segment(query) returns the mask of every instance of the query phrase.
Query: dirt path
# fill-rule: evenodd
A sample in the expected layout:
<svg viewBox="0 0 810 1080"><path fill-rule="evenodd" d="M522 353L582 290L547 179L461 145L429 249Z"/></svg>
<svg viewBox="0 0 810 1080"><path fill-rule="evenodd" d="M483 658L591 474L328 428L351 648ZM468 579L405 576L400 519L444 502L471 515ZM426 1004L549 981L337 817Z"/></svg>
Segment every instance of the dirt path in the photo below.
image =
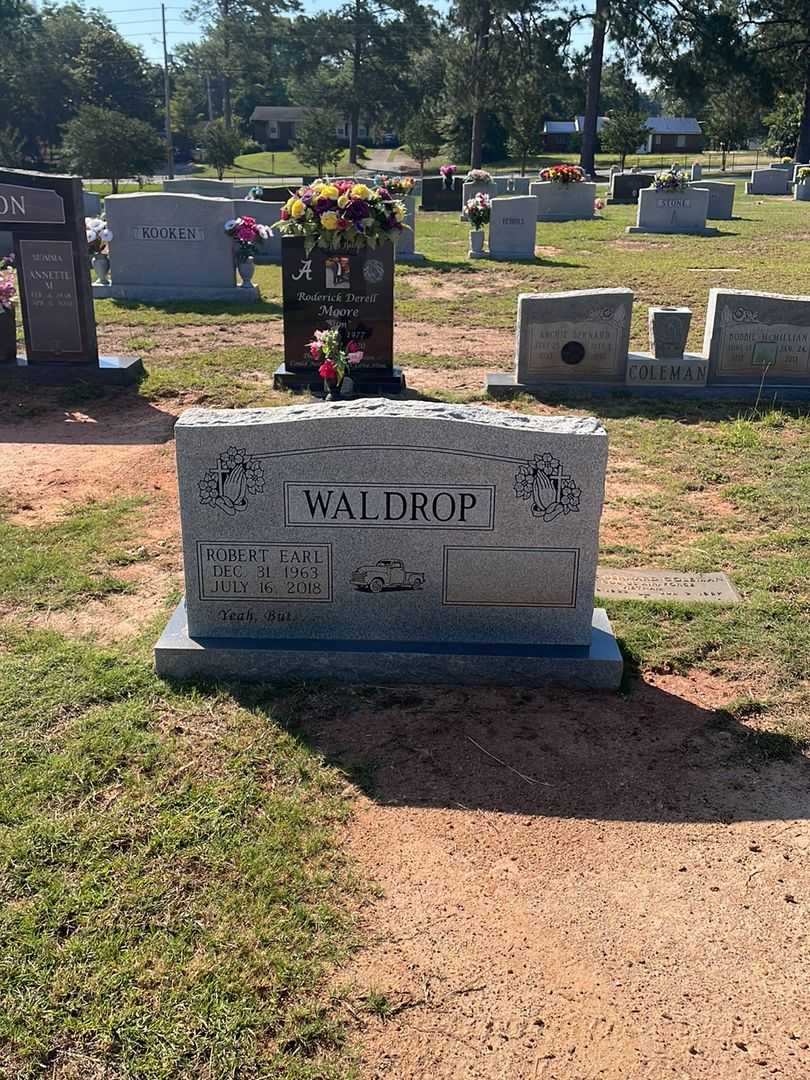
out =
<svg viewBox="0 0 810 1080"><path fill-rule="evenodd" d="M720 682L699 675L662 678L638 685L630 697L479 690L398 693L376 710L348 709L309 720L314 740L329 757L369 773L372 798L361 796L346 837L352 857L384 893L364 910L361 924L369 945L337 980L361 993L372 987L386 995L396 1013L385 1022L358 1011L364 1080L595 1080L660 1080L664 1077L721 1078L774 1075L804 1080L810 1073L810 977L806 960L810 905L810 764L749 760L739 728L718 726L712 710L733 692Z"/></svg>

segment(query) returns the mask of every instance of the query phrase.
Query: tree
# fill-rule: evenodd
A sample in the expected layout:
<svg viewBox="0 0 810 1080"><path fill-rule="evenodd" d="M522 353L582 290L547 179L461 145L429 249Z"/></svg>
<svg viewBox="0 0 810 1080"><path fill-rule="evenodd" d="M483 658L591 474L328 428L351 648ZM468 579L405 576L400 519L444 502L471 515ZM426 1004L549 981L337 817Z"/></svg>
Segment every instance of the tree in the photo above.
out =
<svg viewBox="0 0 810 1080"><path fill-rule="evenodd" d="M742 77L731 81L727 87L714 93L705 118L704 130L714 144L720 147L722 154L722 170L725 171L727 151L743 147L752 136L759 126L758 109L740 109L740 102L746 99L746 83ZM796 134L799 132L796 124Z"/></svg>
<svg viewBox="0 0 810 1080"><path fill-rule="evenodd" d="M614 112L605 118L600 137L603 150L616 154L620 157L621 170L624 170L627 155L636 152L646 142L648 131L644 113L634 112Z"/></svg>
<svg viewBox="0 0 810 1080"><path fill-rule="evenodd" d="M434 116L428 108L424 107L421 111L410 119L404 128L405 148L408 153L420 165L420 175L423 175L425 162L436 156L441 149L443 141Z"/></svg>
<svg viewBox="0 0 810 1080"><path fill-rule="evenodd" d="M141 51L128 43L113 29L90 26L82 40L73 71L78 92L78 104L95 106L123 113L148 122L154 121L158 103L158 80L156 70L148 64Z"/></svg>
<svg viewBox="0 0 810 1080"><path fill-rule="evenodd" d="M595 0L595 9L592 21L593 28L587 78L586 99L580 164L586 175L591 176L595 174L595 159L597 136L597 125L599 109L605 41L611 12L610 7L610 0Z"/></svg>
<svg viewBox="0 0 810 1080"><path fill-rule="evenodd" d="M778 95L775 109L764 118L768 128L765 146L768 152L775 157L795 156L798 161L804 160L797 150L803 110L802 94L798 93Z"/></svg>
<svg viewBox="0 0 810 1080"><path fill-rule="evenodd" d="M294 149L300 161L304 164L315 168L320 177L324 174L325 169L336 170L344 152L337 145L336 128L340 121L337 110L326 108L316 108L308 112L302 123L298 125L298 133Z"/></svg>
<svg viewBox="0 0 810 1080"><path fill-rule="evenodd" d="M3 167L12 169L25 167L28 162L23 138L18 131L10 126L0 128L0 161Z"/></svg>
<svg viewBox="0 0 810 1080"><path fill-rule="evenodd" d="M540 152L542 141L542 126L538 120L547 109L547 98L541 86L532 79L527 77L515 86L510 98L506 124L508 132L507 149L510 157L518 158L521 163L521 176L525 175L528 156Z"/></svg>
<svg viewBox="0 0 810 1080"><path fill-rule="evenodd" d="M66 167L80 176L109 178L113 193L117 193L120 180L130 176L151 175L163 157L165 147L162 138L148 124L118 112L93 106L85 106L65 125L61 156Z"/></svg>
<svg viewBox="0 0 810 1080"><path fill-rule="evenodd" d="M235 158L241 153L244 139L239 132L228 128L224 119L219 119L205 125L201 140L206 162L216 170L218 178L222 179L225 169L233 166Z"/></svg>

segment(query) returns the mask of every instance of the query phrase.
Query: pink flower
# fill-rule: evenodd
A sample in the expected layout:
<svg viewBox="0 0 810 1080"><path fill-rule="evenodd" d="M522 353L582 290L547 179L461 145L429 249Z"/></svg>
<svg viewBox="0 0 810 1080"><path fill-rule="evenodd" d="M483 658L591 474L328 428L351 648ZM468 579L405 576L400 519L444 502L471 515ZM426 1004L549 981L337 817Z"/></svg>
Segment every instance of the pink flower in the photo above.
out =
<svg viewBox="0 0 810 1080"><path fill-rule="evenodd" d="M347 343L347 352L356 352L361 350L360 345L356 341L352 340Z"/></svg>
<svg viewBox="0 0 810 1080"><path fill-rule="evenodd" d="M349 364L358 364L363 360L364 352L357 348L355 351L349 350L347 358Z"/></svg>
<svg viewBox="0 0 810 1080"><path fill-rule="evenodd" d="M313 342L308 345L310 353L313 360L319 359L321 350L320 346L318 342Z"/></svg>

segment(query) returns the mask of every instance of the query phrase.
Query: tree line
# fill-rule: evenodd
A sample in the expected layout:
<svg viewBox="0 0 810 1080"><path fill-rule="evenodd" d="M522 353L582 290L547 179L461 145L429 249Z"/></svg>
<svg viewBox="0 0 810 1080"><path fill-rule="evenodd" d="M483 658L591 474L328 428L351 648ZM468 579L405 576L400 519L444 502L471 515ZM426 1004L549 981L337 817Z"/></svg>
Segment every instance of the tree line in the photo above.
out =
<svg viewBox="0 0 810 1080"><path fill-rule="evenodd" d="M584 116L580 163L594 172L598 115L610 117L602 140L620 155L633 146L649 113L698 117L713 144L732 150L763 134L772 153L810 159L810 0L592 0L584 7L576 0L454 0L445 14L418 0L355 0L321 11L307 11L295 0L194 0L188 12L204 26L201 40L177 47L171 63L171 124L180 156L204 140L220 166L242 149L252 149L248 121L255 105L307 106L321 111L309 126L310 142L337 112L349 120L351 161L359 161L358 131L361 123L396 133L419 161L441 154L474 167L508 158L525 163L541 151L544 120ZM73 3L39 8L24 0L0 0L0 77L6 91L0 100L0 162L14 166L64 163L88 174L111 176L153 171L164 155L162 70L122 37L102 11L87 11Z"/></svg>

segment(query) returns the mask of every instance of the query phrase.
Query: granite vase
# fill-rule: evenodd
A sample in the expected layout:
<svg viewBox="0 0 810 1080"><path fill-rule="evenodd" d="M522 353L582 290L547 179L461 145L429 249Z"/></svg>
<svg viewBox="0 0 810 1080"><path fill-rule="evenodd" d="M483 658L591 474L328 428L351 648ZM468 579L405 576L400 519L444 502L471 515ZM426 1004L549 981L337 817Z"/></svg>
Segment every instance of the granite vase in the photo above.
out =
<svg viewBox="0 0 810 1080"><path fill-rule="evenodd" d="M110 284L109 273L110 275L110 263L109 256L104 253L98 253L92 257L92 266L96 277L96 281L99 285L106 286Z"/></svg>
<svg viewBox="0 0 810 1080"><path fill-rule="evenodd" d="M237 271L241 280L241 288L252 288L252 281L255 271L255 259L251 256L247 258L242 258L237 260Z"/></svg>
<svg viewBox="0 0 810 1080"><path fill-rule="evenodd" d="M469 232L469 249L470 255L479 255L483 253L484 237L484 229L476 229Z"/></svg>
<svg viewBox="0 0 810 1080"><path fill-rule="evenodd" d="M0 307L0 363L14 363L16 359L16 325L15 310L13 306L7 309Z"/></svg>

